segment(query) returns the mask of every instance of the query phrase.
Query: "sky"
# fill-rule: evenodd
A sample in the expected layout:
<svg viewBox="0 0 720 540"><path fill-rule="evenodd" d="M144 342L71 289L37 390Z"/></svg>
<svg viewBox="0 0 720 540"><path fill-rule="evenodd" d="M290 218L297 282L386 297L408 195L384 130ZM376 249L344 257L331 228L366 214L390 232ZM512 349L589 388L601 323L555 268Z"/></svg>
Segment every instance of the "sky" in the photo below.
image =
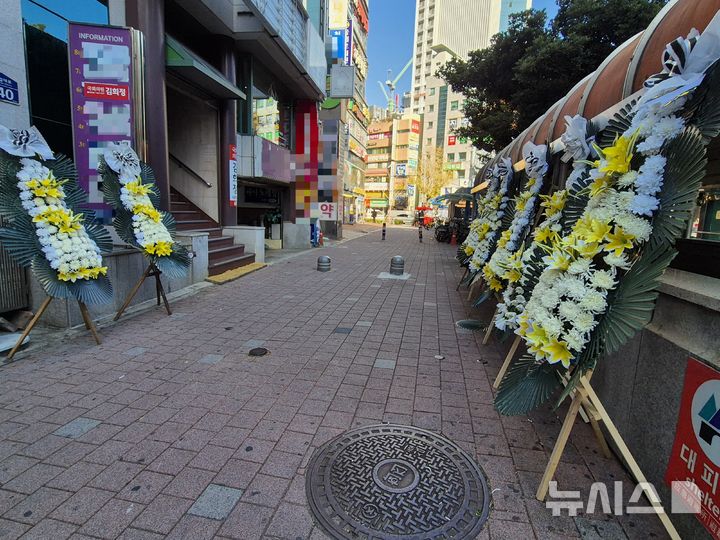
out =
<svg viewBox="0 0 720 540"><path fill-rule="evenodd" d="M387 101L377 82L387 80L387 70L392 69L393 80L412 57L415 8L415 0L375 0L370 3L370 33L368 37L368 50L369 72L366 87L366 99L370 105L386 106ZM546 9L550 18L556 13L557 7L554 0L533 0L533 8ZM410 89L411 75L412 68L409 68L397 84L396 92L401 95Z"/></svg>

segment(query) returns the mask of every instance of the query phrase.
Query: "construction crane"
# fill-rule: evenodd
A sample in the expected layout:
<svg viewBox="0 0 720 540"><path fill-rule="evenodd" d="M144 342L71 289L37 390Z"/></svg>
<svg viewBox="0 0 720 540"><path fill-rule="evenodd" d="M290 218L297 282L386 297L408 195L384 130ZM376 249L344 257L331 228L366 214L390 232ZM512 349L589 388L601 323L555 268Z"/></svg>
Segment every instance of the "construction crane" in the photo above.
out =
<svg viewBox="0 0 720 540"><path fill-rule="evenodd" d="M378 81L382 91L387 100L387 107L389 112L393 112L395 108L395 103L396 97L395 93L396 85L412 64L412 58L411 58L397 76L392 80L390 79L392 71L388 68L388 77L384 84L380 81ZM385 86L387 86L389 93L385 90Z"/></svg>

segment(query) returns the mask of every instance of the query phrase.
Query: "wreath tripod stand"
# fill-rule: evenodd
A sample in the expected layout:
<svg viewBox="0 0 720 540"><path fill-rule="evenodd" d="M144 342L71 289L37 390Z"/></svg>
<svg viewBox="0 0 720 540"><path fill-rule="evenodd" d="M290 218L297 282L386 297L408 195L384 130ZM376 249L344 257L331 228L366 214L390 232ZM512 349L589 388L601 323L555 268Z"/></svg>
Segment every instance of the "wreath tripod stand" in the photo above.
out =
<svg viewBox="0 0 720 540"><path fill-rule="evenodd" d="M7 355L7 359L12 359L22 345L24 341L38 322L54 298L49 295L43 302L23 332L14 346ZM78 306L82 316L86 329L90 331L97 344L101 345L101 339L93 322L87 307L84 303L78 300Z"/></svg>
<svg viewBox="0 0 720 540"><path fill-rule="evenodd" d="M168 315L172 315L172 313L160 277L162 273L153 262L151 262L126 298L123 304L116 314L113 320L117 321L122 315L128 307L140 288L147 278L151 277L155 277L156 292L157 306L161 305L161 299L163 303Z"/></svg>

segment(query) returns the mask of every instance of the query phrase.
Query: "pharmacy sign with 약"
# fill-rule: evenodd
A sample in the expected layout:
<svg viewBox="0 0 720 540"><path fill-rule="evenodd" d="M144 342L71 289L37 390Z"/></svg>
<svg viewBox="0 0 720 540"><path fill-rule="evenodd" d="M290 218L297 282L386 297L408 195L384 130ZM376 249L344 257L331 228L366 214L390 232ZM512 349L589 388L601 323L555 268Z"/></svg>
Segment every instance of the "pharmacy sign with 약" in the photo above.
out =
<svg viewBox="0 0 720 540"><path fill-rule="evenodd" d="M720 372L690 357L687 365L675 438L665 477L667 484L671 486L673 491L673 499L681 499L688 512L694 513L714 538L720 540Z"/></svg>

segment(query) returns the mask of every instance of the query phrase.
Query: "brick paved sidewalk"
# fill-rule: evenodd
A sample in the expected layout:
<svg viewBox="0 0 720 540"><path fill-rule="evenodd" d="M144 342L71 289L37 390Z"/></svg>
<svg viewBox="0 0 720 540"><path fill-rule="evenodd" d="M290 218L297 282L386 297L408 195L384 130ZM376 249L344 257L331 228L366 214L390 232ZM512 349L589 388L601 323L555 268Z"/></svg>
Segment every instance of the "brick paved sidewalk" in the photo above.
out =
<svg viewBox="0 0 720 540"><path fill-rule="evenodd" d="M211 538L324 538L309 514L304 491L304 470L314 449L350 427L386 421L404 423L442 432L475 456L489 478L495 504L481 538L664 538L658 519L651 515L554 517L533 495L561 422L549 409L527 418L502 418L493 410L491 384L507 344L479 345L479 336L456 329L453 321L468 317L466 293L454 291L460 272L451 246L436 244L429 236L419 245L415 231L390 227L386 243L377 232L327 249L315 250L176 303L171 318L158 309L102 329L104 344L95 347L88 335L42 352L28 353L0 370L0 538ZM592 480L625 480L625 500L633 488L617 461L602 458L588 427L578 424L557 475L561 489L580 489L586 497ZM394 254L403 254L411 280L376 280ZM315 258L328 253L334 262L331 273L315 272ZM269 348L271 355L253 360L246 352L257 345Z"/></svg>

